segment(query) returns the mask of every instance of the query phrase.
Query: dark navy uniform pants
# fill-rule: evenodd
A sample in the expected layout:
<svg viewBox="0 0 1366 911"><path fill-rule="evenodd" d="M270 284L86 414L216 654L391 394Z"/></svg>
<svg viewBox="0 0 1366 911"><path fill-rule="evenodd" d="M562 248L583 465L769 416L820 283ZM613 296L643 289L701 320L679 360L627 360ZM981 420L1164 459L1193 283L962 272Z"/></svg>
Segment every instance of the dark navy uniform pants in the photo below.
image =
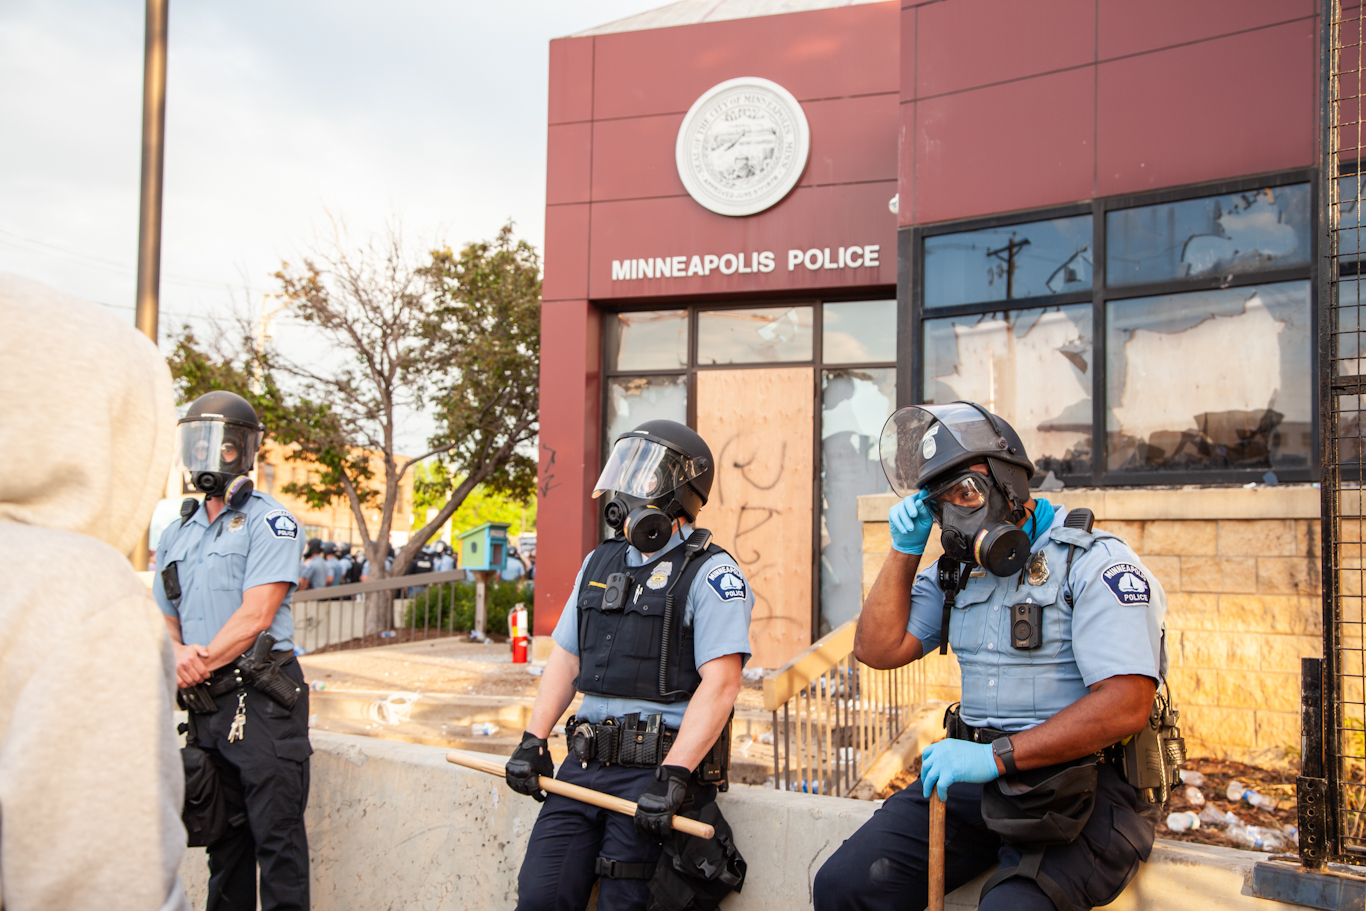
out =
<svg viewBox="0 0 1366 911"><path fill-rule="evenodd" d="M919 911L928 905L928 800L922 796L922 783L918 780L904 790L891 796L866 824L844 843L819 870L814 883L815 911ZM1156 813L1108 764L1101 767L1095 808L1081 835L1070 844L1047 847L1040 870L1052 877L1079 911L1111 903L1130 881L1152 849ZM980 814L983 785L958 784L950 786L946 818L945 891L952 891L997 865L1010 868L1019 864L1020 852L987 829ZM980 904L981 911L1054 911L1055 905L1033 881L1014 877L993 888Z"/></svg>
<svg viewBox="0 0 1366 911"><path fill-rule="evenodd" d="M533 828L518 881L518 911L578 911L585 908L597 877L595 864L599 856L626 863L657 863L663 844L650 841L638 833L632 817L549 793ZM594 759L585 768L572 755L562 763L556 779L635 801L653 780L655 770L602 765ZM602 911L645 911L649 897L647 879L601 879L596 907ZM715 801L715 786L693 787L694 808Z"/></svg>
<svg viewBox="0 0 1366 911"><path fill-rule="evenodd" d="M306 911L309 907L309 863L304 817L309 785L308 690L305 686L291 711L248 685L246 691L246 722L243 739L230 743L226 740L239 700L236 692L216 697L218 712L194 716L196 737L216 764L231 802L239 810L245 807L246 823L235 828L208 849L210 876L206 911L255 911L257 896L257 865L260 871L260 908L264 911ZM303 676L298 660L290 659L281 669L286 676L302 686Z"/></svg>

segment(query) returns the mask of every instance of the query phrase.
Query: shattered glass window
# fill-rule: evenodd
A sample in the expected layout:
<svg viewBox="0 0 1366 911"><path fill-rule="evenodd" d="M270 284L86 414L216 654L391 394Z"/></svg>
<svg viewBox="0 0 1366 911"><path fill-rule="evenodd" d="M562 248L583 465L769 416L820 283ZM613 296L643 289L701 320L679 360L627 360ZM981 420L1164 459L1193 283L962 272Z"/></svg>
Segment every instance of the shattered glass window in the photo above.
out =
<svg viewBox="0 0 1366 911"><path fill-rule="evenodd" d="M1184 471L1218 469L1255 469L1271 471L1308 467L1312 445L1311 344L1310 282L1300 281L1107 302L1107 392L1106 463L1110 471Z"/></svg>
<svg viewBox="0 0 1366 911"><path fill-rule="evenodd" d="M716 365L773 362L812 361L813 355L813 308L809 306L784 308L764 308L704 311L698 314L698 365Z"/></svg>
<svg viewBox="0 0 1366 911"><path fill-rule="evenodd" d="M1106 227L1106 281L1109 286L1124 286L1198 277L1237 274L1304 266L1310 262L1310 184L1304 183L1119 210L1108 213Z"/></svg>
<svg viewBox="0 0 1366 911"><path fill-rule="evenodd" d="M1366 322L1361 311L1366 304L1366 289L1361 278L1341 278L1338 283L1338 304L1334 311L1336 318L1333 357L1335 376L1361 376L1366 366L1362 358L1366 350ZM1337 437L1340 461L1360 460L1366 453L1366 428L1362 427L1360 417L1363 409L1358 406L1361 396L1339 396ZM1340 235L1340 244L1345 243L1345 235Z"/></svg>
<svg viewBox="0 0 1366 911"><path fill-rule="evenodd" d="M1087 215L926 237L923 246L924 307L931 308L1089 291L1092 286L1092 216Z"/></svg>
<svg viewBox="0 0 1366 911"><path fill-rule="evenodd" d="M970 400L1005 418L1017 430L1042 479L1091 472L1093 337L1091 305L1083 304L925 320L924 400L928 405Z"/></svg>
<svg viewBox="0 0 1366 911"><path fill-rule="evenodd" d="M896 361L897 323L895 299L853 302L825 303L822 308L822 353L824 362L853 364Z"/></svg>
<svg viewBox="0 0 1366 911"><path fill-rule="evenodd" d="M684 375L673 376L617 377L608 379L607 413L605 423L608 447L621 434L649 420L666 419L682 423L687 422L687 381Z"/></svg>
<svg viewBox="0 0 1366 911"><path fill-rule="evenodd" d="M606 368L609 372L681 369L688 367L688 315L686 310L624 312L610 315L605 318L606 346Z"/></svg>
<svg viewBox="0 0 1366 911"><path fill-rule="evenodd" d="M893 367L860 369L834 369L822 371L820 494L820 636L856 616L861 609L863 592L863 555L862 526L855 507L859 496L888 492L889 486L881 467L878 445L882 427L896 406L896 371Z"/></svg>

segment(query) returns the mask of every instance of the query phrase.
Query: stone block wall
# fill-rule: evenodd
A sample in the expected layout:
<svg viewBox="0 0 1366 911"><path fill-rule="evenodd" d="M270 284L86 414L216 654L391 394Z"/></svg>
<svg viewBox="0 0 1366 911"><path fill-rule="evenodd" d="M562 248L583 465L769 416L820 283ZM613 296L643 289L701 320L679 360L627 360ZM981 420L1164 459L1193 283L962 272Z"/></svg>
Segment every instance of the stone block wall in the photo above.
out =
<svg viewBox="0 0 1366 911"><path fill-rule="evenodd" d="M1319 491L1311 487L1280 486L1254 489L1188 488L1153 490L1062 490L1047 496L1056 504L1093 509L1100 527L1127 540L1164 587L1168 598L1167 637L1170 688L1180 709L1188 753L1263 764L1296 764L1299 752L1299 659L1322 654L1322 624ZM891 546L886 515L894 497L860 497L859 514L864 528L864 593L870 588ZM935 699L958 699L959 669L951 654L924 658L928 696ZM925 557L926 565L940 555L935 534Z"/></svg>

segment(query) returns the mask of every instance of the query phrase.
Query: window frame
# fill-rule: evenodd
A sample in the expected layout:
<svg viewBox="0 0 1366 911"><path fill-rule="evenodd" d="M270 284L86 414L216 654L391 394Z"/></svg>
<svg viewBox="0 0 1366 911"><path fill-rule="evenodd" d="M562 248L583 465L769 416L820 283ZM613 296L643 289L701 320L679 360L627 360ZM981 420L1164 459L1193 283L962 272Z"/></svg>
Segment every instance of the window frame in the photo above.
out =
<svg viewBox="0 0 1366 911"><path fill-rule="evenodd" d="M1090 303L1093 335L1091 471L1058 477L1068 487L1128 487L1197 484L1243 484L1262 481L1267 469L1223 469L1200 471L1112 471L1105 467L1107 436L1107 303L1127 299L1297 281L1309 281L1311 328L1319 325L1318 277L1320 240L1317 225L1319 201L1319 176L1316 168L1304 168L1224 180L1096 199L1088 202L912 227L901 259L911 278L903 315L909 331L897 377L904 404L924 402L925 320L991 314L1018 310ZM1112 211L1302 183L1310 184L1310 255L1308 264L1291 268L1110 287L1106 285L1107 215ZM923 244L926 237L1088 214L1092 216L1093 287L1091 291L933 308L924 308ZM1272 469L1281 483L1304 483L1319 480L1319 451L1311 446L1308 468ZM1321 421L1316 383L1311 382L1310 422L1312 439L1318 439ZM1311 381L1319 369L1317 333L1312 333L1310 360Z"/></svg>
<svg viewBox="0 0 1366 911"><path fill-rule="evenodd" d="M595 302L603 321L599 334L601 372L598 431L600 443L598 473L606 463L613 443L608 437L609 394L610 380L625 377L686 376L687 427L697 429L697 373L716 370L778 369L790 367L807 367L812 369L813 427L812 477L811 628L812 641L817 640L821 622L820 573L822 446L821 432L823 380L825 370L890 368L897 371L897 386L900 390L902 368L899 359L861 363L823 362L823 305L852 302L885 300L892 302L896 336L899 340L906 335L905 317L894 287L874 286L823 296L803 296L764 298L727 298L717 301L700 299L650 300L608 304ZM698 364L698 315L703 311L784 308L812 306L812 359L800 361L779 361L738 364ZM607 346L606 322L620 313L678 310L687 312L688 340L686 369L638 370L608 369L612 361ZM606 503L598 503L598 529L605 528L602 510Z"/></svg>

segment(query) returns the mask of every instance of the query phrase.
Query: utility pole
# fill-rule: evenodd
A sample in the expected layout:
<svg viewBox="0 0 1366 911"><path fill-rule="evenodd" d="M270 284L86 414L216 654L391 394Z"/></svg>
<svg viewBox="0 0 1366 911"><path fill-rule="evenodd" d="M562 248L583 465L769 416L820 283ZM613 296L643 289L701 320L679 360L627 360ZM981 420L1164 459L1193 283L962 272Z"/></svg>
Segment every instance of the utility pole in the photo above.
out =
<svg viewBox="0 0 1366 911"><path fill-rule="evenodd" d="M996 258L1006 263L1006 278L1007 284L1006 299L1013 299L1013 281L1017 266L1016 257L1018 253L1031 243L1027 238L1021 241L1017 241L1013 238L1003 247L996 250L989 250L986 255Z"/></svg>
<svg viewBox="0 0 1366 911"><path fill-rule="evenodd" d="M164 154L168 0L147 0L146 7L140 208L135 325L156 345L158 340L160 265ZM131 556L136 570L146 570L149 560L147 534L142 534Z"/></svg>

